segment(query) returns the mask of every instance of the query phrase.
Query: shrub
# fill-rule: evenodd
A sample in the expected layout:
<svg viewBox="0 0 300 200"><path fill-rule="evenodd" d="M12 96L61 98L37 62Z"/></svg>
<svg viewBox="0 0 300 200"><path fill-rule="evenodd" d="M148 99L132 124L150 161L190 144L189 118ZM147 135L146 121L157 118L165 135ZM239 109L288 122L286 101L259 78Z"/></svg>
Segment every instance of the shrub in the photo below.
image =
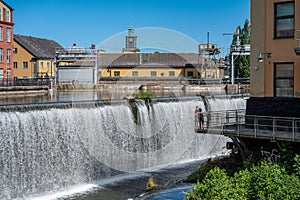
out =
<svg viewBox="0 0 300 200"><path fill-rule="evenodd" d="M300 194L299 190L300 186L300 180L298 176L288 174L283 167L271 163L263 162L257 166L253 166L249 169L242 170L235 173L233 177L228 176L224 170L217 168L210 170L204 178L203 181L198 183L194 188L187 193L186 199L191 200L200 199L198 200L215 199L253 199L264 199L268 200L275 199L300 199Z"/></svg>
<svg viewBox="0 0 300 200"><path fill-rule="evenodd" d="M296 175L298 175L300 178L300 155L296 155L294 159L295 163L294 161L293 167Z"/></svg>
<svg viewBox="0 0 300 200"><path fill-rule="evenodd" d="M142 99L150 99L154 97L152 96L154 96L152 92L141 90L135 95L135 98Z"/></svg>
<svg viewBox="0 0 300 200"><path fill-rule="evenodd" d="M227 175L225 170L217 167L215 167L206 174L205 178L194 187L194 189L188 192L187 195L186 199L189 200L201 199L205 200L216 199L225 199L229 197L231 192L232 184L231 178Z"/></svg>
<svg viewBox="0 0 300 200"><path fill-rule="evenodd" d="M187 177L187 182L196 183L202 180L210 170L214 168L212 165L208 165L207 163L203 163L198 170L195 171Z"/></svg>

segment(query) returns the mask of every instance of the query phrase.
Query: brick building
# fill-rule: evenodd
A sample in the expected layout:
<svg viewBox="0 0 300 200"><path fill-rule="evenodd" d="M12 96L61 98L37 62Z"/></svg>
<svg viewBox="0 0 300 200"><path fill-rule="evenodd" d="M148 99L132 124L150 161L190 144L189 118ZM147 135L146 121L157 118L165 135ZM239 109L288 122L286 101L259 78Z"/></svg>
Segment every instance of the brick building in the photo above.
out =
<svg viewBox="0 0 300 200"><path fill-rule="evenodd" d="M0 85L9 85L13 79L14 75L13 74L13 29L14 25L13 18L13 9L3 1L1 0L0 1Z"/></svg>

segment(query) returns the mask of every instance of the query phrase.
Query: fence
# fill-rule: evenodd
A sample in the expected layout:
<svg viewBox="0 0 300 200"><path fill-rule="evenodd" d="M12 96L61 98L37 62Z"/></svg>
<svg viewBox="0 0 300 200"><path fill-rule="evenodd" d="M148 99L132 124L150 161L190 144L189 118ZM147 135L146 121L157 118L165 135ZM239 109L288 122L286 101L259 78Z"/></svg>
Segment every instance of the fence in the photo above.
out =
<svg viewBox="0 0 300 200"><path fill-rule="evenodd" d="M53 79L49 78L16 78L14 79L0 79L0 86L2 87L19 86L50 86L53 81Z"/></svg>
<svg viewBox="0 0 300 200"><path fill-rule="evenodd" d="M210 130L211 133L217 133L213 130L218 130L222 129L222 134L230 136L242 136L256 138L261 138L278 139L288 141L300 141L300 118L292 117L265 116L250 115L246 115L244 110L227 110L223 111L213 111L204 113L204 128ZM199 126L199 124L197 116L195 116L195 129L198 133Z"/></svg>

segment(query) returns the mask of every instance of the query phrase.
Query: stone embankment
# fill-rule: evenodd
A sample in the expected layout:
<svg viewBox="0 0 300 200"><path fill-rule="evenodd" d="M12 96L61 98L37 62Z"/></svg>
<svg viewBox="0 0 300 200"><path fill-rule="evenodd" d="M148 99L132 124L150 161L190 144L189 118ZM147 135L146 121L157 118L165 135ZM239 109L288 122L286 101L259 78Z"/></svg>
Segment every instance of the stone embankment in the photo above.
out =
<svg viewBox="0 0 300 200"><path fill-rule="evenodd" d="M196 91L202 94L235 94L250 93L250 86L248 85L237 84L233 85L227 84L212 84L202 85L172 84L164 83L166 84L152 83L145 83L137 84L139 83L127 84L107 84L100 84L96 85L88 84L59 84L57 88L58 91L69 91L78 90L76 91L85 90L91 90L102 91L117 90L134 91L142 89L150 91L184 91L182 92L189 91Z"/></svg>
<svg viewBox="0 0 300 200"><path fill-rule="evenodd" d="M6 87L0 87L0 96L18 96L25 95L27 96L45 94L49 93L49 87L47 86L10 86Z"/></svg>

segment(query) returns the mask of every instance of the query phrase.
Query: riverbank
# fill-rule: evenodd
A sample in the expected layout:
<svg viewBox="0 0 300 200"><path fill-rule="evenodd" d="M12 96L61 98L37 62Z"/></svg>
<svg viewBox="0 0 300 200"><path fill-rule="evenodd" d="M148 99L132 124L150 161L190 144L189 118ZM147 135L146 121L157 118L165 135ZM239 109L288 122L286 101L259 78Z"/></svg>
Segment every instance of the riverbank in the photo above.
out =
<svg viewBox="0 0 300 200"><path fill-rule="evenodd" d="M49 93L49 87L47 86L10 86L6 87L0 87L0 96L31 96L47 94Z"/></svg>

